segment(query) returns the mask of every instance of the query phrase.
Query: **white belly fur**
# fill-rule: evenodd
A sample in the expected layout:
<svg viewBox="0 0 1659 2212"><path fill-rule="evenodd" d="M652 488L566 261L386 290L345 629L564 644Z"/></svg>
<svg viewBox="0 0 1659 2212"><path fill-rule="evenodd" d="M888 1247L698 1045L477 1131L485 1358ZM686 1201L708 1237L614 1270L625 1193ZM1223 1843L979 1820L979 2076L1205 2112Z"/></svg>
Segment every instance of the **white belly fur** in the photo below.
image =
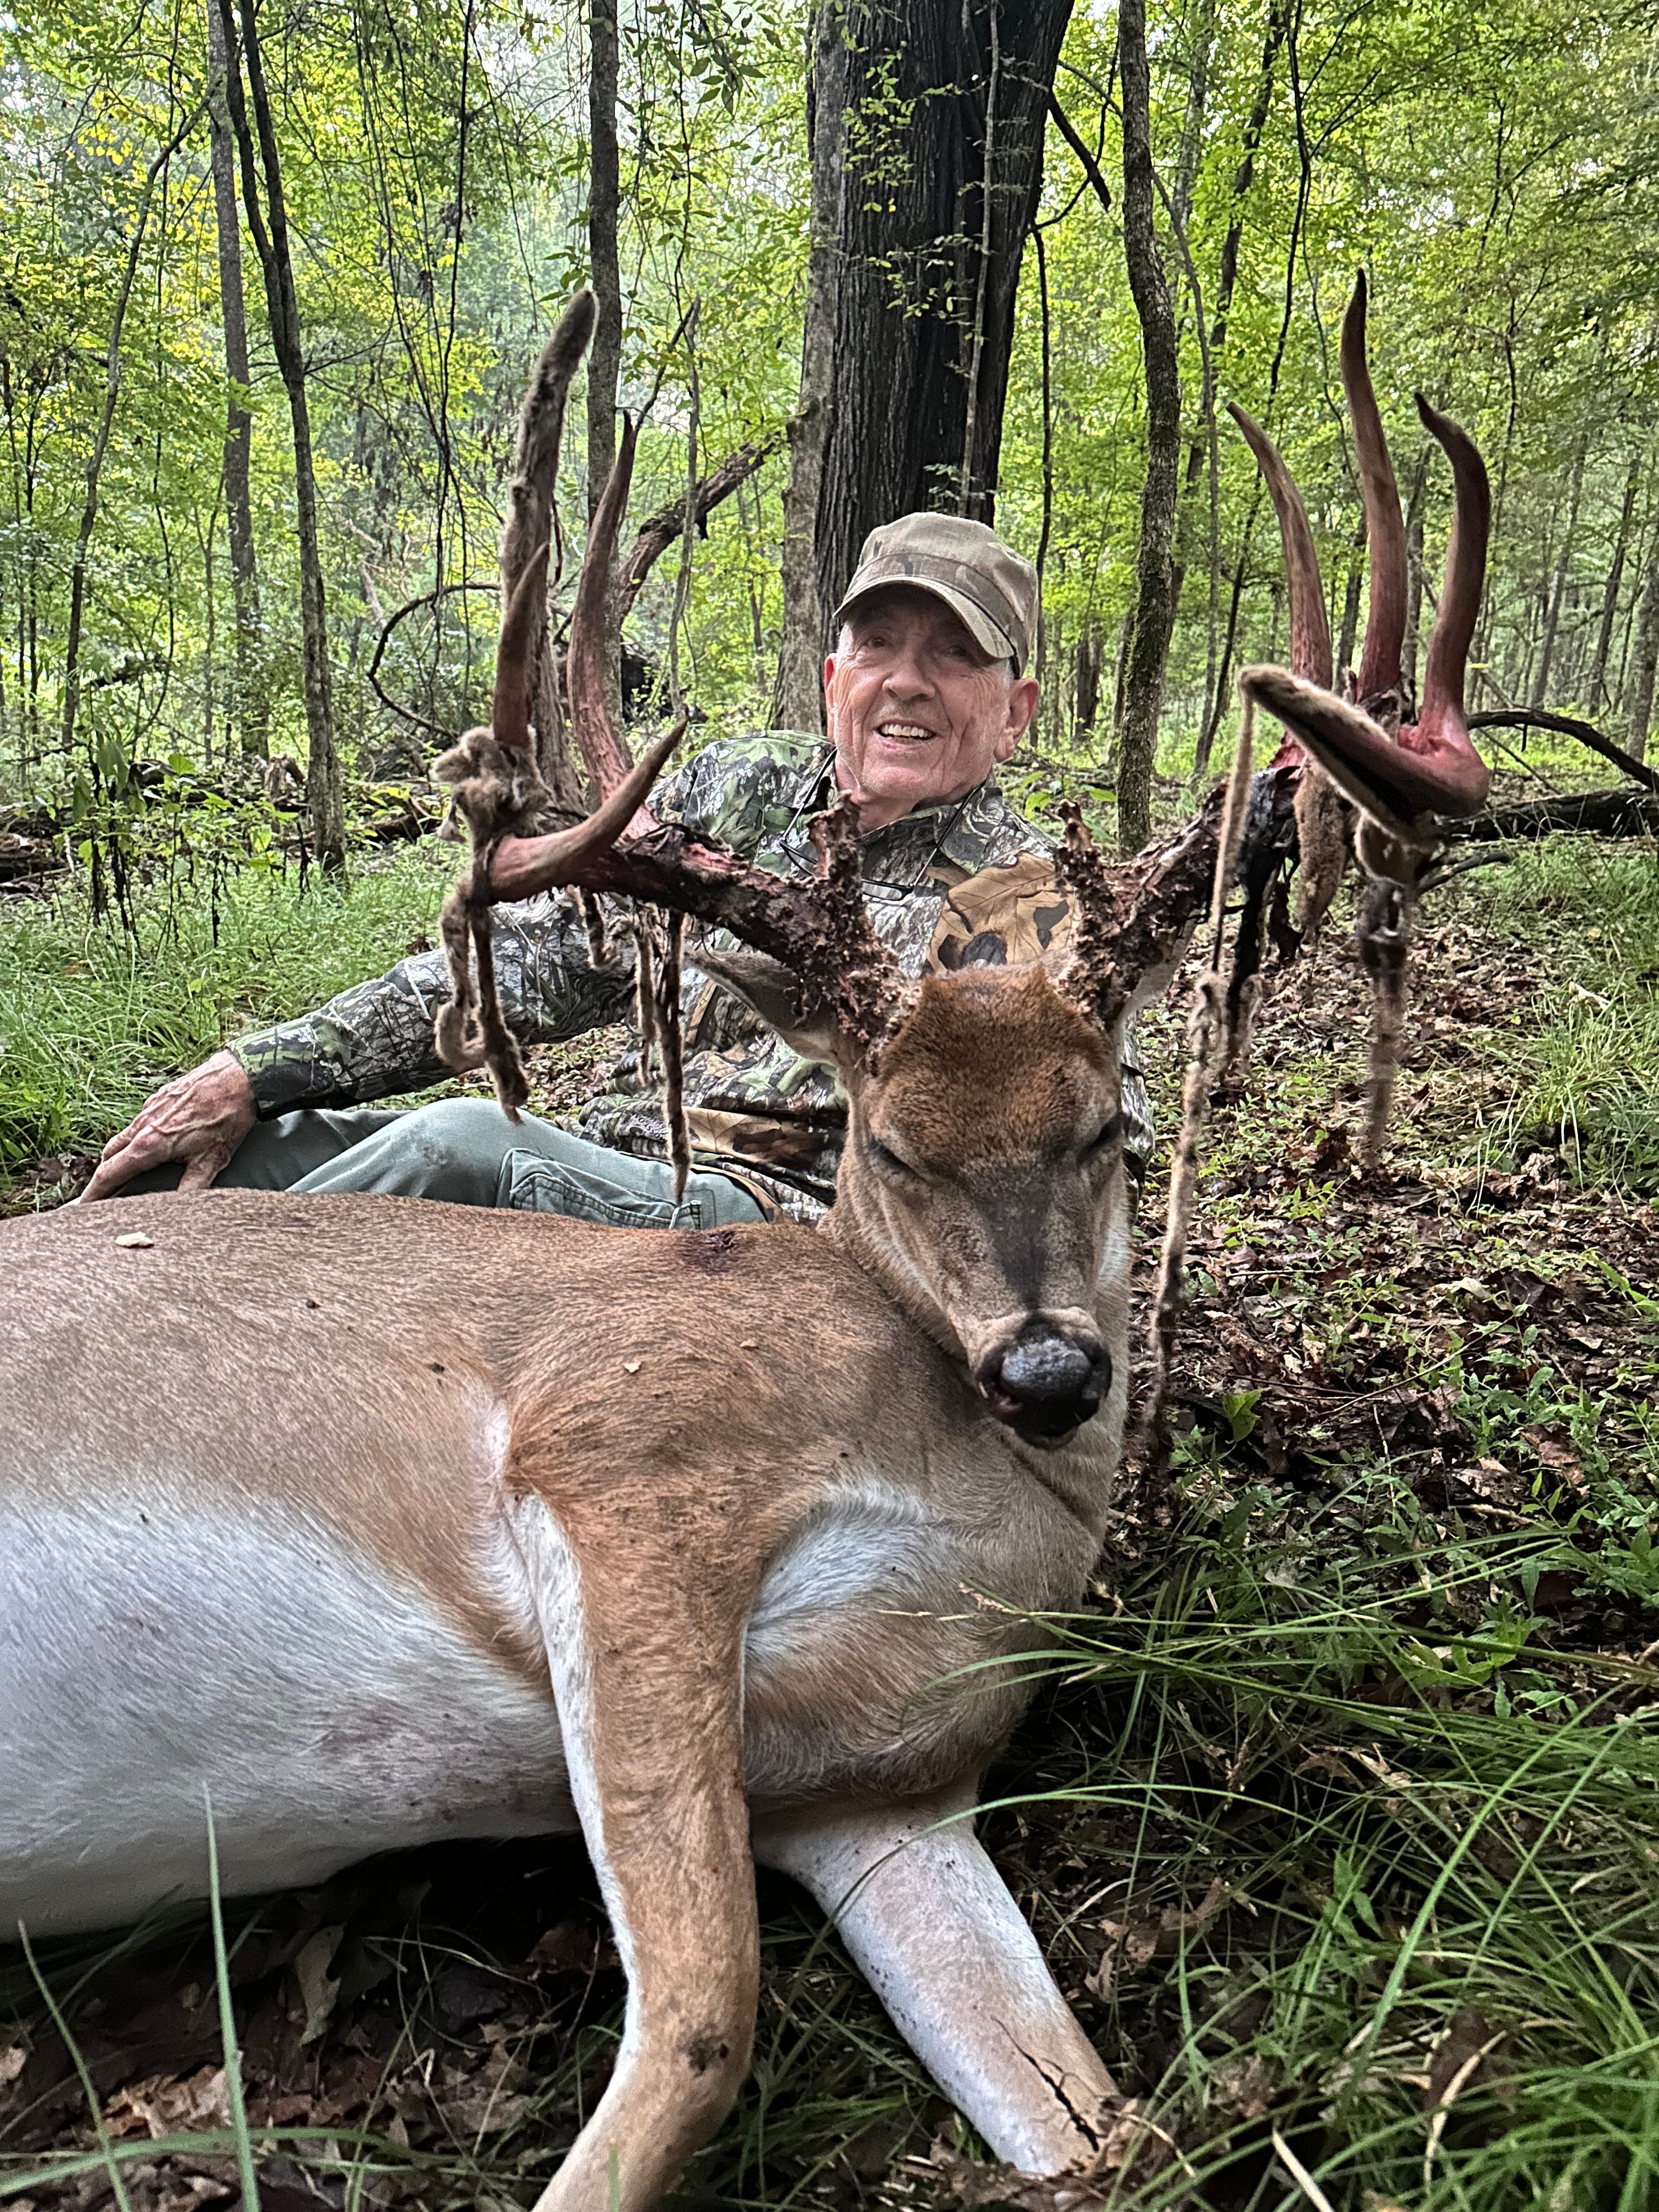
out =
<svg viewBox="0 0 1659 2212"><path fill-rule="evenodd" d="M134 1505L114 1512L55 1507L0 1522L0 1931L23 1919L33 1934L120 1923L167 1899L208 1893L204 1790L210 1794L225 1893L313 1883L365 1855L438 1838L541 1833L575 1825L551 1699L477 1649L416 1588L398 1585L327 1532L279 1519L167 1516Z"/></svg>
<svg viewBox="0 0 1659 2212"><path fill-rule="evenodd" d="M208 1894L205 1792L210 1796L224 1894L309 1885L372 1853L441 1839L568 1832L578 1825L552 1699L468 1642L416 1585L398 1583L330 1530L251 1508L234 1520L167 1510L154 1493L123 1504L15 1510L0 1519L0 1942L21 1918L33 1935L122 1924L160 1904ZM872 1593L914 1605L936 1587L955 1595L954 1543L912 1494L866 1471L810 1515L765 1577L748 1626L746 1669L763 1678L807 1630ZM752 1747L749 1787L763 1796L799 1785L824 1763L824 1747L806 1741Z"/></svg>

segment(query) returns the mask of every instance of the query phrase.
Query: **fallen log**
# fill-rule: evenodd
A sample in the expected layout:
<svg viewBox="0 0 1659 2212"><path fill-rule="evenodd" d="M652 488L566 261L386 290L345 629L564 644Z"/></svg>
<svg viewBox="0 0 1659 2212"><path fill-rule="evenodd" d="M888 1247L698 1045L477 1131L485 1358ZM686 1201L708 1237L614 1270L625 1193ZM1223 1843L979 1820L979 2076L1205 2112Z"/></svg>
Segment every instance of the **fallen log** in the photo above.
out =
<svg viewBox="0 0 1659 2212"><path fill-rule="evenodd" d="M1568 736L1600 755L1632 780L1653 792L1659 793L1659 773L1581 719L1541 709L1496 709L1471 714L1467 723L1472 732L1487 728L1535 729Z"/></svg>
<svg viewBox="0 0 1659 2212"><path fill-rule="evenodd" d="M1534 840L1556 831L1571 831L1616 837L1638 837L1659 834L1659 795L1627 785L1492 807L1469 820L1447 825L1449 841Z"/></svg>

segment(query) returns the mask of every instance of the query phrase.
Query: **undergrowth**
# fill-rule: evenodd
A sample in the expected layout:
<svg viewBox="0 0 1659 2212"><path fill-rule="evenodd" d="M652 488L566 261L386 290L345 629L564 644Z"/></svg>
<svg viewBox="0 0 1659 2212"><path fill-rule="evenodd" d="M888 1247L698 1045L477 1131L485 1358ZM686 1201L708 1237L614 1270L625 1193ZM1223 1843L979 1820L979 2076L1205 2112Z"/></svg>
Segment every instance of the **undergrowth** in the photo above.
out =
<svg viewBox="0 0 1659 2212"><path fill-rule="evenodd" d="M159 1083L198 1063L234 1035L306 1011L346 986L382 971L431 931L455 858L451 848L410 847L358 873L347 893L313 872L302 888L296 871L241 872L210 886L177 885L165 895L135 891L135 932L94 921L80 890L0 905L0 1176L46 1153L99 1149Z"/></svg>

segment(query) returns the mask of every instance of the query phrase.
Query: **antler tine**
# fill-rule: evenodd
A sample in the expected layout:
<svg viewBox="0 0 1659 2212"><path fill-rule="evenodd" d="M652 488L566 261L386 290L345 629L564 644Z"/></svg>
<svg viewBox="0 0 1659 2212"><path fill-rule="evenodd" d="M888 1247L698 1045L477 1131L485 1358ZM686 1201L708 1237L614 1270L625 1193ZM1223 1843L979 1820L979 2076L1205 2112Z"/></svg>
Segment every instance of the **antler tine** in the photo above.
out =
<svg viewBox="0 0 1659 2212"><path fill-rule="evenodd" d="M1414 732L1401 732L1401 744L1438 763L1443 777L1439 811L1455 816L1473 815L1485 803L1490 786L1490 773L1472 743L1465 719L1464 680L1484 580L1491 513L1490 486L1485 465L1472 441L1456 423L1431 407L1419 392L1416 400L1420 419L1447 454L1454 476L1455 505L1442 595L1426 659L1420 718Z"/></svg>
<svg viewBox="0 0 1659 2212"><path fill-rule="evenodd" d="M1366 701L1398 688L1407 615L1407 562L1405 529L1397 487L1369 371L1366 353L1367 284L1363 270L1357 275L1354 290L1344 318L1340 349L1340 370L1353 428L1366 526L1370 587L1370 605L1358 679L1358 698Z"/></svg>
<svg viewBox="0 0 1659 2212"><path fill-rule="evenodd" d="M491 735L504 747L528 754L532 749L531 708L531 674L533 653L543 609L550 547L544 543L530 556L506 610L499 635L490 720Z"/></svg>
<svg viewBox="0 0 1659 2212"><path fill-rule="evenodd" d="M1328 690L1333 676L1332 645L1319 563L1306 511L1296 484L1273 439L1242 407L1230 402L1227 407L1258 461L1279 520L1285 557L1291 625L1290 658L1292 672L1307 681Z"/></svg>
<svg viewBox="0 0 1659 2212"><path fill-rule="evenodd" d="M604 800L629 775L630 758L613 725L606 700L606 617L617 538L630 486L637 434L635 425L625 416L616 459L589 530L571 621L567 673L572 731L599 799ZM655 823L647 812L635 831L643 836Z"/></svg>

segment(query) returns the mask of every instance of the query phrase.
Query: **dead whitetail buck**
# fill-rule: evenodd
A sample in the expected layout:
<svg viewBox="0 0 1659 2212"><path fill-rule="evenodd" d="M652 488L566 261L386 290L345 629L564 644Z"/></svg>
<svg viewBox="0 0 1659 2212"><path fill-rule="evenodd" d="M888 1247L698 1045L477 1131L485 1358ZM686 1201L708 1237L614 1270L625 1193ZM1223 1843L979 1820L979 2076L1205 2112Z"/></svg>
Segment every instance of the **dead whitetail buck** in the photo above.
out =
<svg viewBox="0 0 1659 2212"><path fill-rule="evenodd" d="M574 2212L651 2205L731 2106L748 2063L757 2000L756 1860L806 1884L933 2077L1002 2158L1039 2175L1114 2169L1137 2128L971 1828L979 1783L1024 1705L1038 1614L1077 1605L1105 1531L1125 1413L1131 1195L1119 1146L1119 1042L1130 1008L1163 987L1202 907L1223 834L1221 799L1131 866L1108 866L1073 818L1057 861L1073 918L1068 950L1047 963L904 978L864 913L854 824L843 807L819 819L817 879L786 882L680 828L635 819L665 748L616 781L589 822L548 836L508 834L543 805L528 765L526 605L505 621L492 722L453 763L479 847L449 929L456 963L488 899L567 887L627 896L730 933L696 955L844 1082L848 1126L835 1207L817 1232L790 1225L651 1235L424 1203L242 1194L160 1198L7 1224L0 1455L0 1917L38 1934L118 1922L205 1889L204 1790L228 1892L315 1882L368 1853L445 1838L580 1830L598 1869L630 1987L612 2080L539 2203ZM1414 819L1421 765L1353 712L1304 709L1305 682L1285 696L1320 759ZM592 544L569 655L572 719L603 761L598 595L621 497L614 486ZM486 975L448 1026L451 1050L510 1065ZM1258 781L1287 802L1293 771Z"/></svg>

